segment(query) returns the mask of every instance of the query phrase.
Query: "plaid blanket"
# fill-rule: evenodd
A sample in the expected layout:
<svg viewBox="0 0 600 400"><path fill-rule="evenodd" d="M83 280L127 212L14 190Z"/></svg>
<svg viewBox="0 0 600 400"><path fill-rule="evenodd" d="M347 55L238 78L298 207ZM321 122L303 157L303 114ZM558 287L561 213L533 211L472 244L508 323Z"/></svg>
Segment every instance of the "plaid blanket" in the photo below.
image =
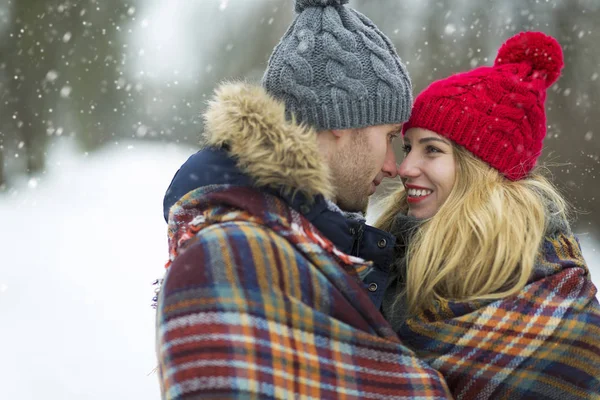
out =
<svg viewBox="0 0 600 400"><path fill-rule="evenodd" d="M340 252L307 221L280 199L250 188L223 186L203 188L190 192L171 209L169 228L171 258L158 301L157 328L157 351L163 399L443 399L451 398L441 375L401 343L391 327L371 302L359 277L370 264Z"/></svg>
<svg viewBox="0 0 600 400"><path fill-rule="evenodd" d="M570 234L559 234L554 237L547 237L537 258L535 276L518 296L488 303L443 303L407 321L400 330L399 337L413 349L417 355L443 374L450 389L456 399L600 399L600 307L595 296L597 291L592 283L577 240Z"/></svg>

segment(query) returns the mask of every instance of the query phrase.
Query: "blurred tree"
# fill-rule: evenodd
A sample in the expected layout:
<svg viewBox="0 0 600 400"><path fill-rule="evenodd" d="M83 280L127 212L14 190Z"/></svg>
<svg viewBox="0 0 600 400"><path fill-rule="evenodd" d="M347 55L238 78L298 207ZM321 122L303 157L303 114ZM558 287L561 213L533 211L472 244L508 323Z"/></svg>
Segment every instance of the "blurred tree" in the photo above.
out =
<svg viewBox="0 0 600 400"><path fill-rule="evenodd" d="M75 131L79 142L86 151L92 150L109 141L129 136L132 122L139 119L140 109L134 106L140 102L139 93L142 87L126 74L127 52L131 19L135 12L134 2L119 0L90 0L73 4L73 11L80 16L74 26L70 26L65 33L68 45L61 49L60 56L66 76L61 90L62 100L70 105L65 109L70 127Z"/></svg>
<svg viewBox="0 0 600 400"><path fill-rule="evenodd" d="M9 37L4 46L6 69L8 73L4 118L10 124L8 128L16 131L19 142L18 149L23 148L26 158L25 167L27 172L31 174L39 172L44 169L47 140L46 125L53 112L54 92L50 89L58 76L54 68L54 38L46 32L52 29L53 24L47 13L47 2L40 0L32 1L16 1L12 3L12 21Z"/></svg>
<svg viewBox="0 0 600 400"><path fill-rule="evenodd" d="M565 58L565 68L562 76L549 96L548 112L550 140L548 140L548 149L560 163L568 162L568 165L556 170L556 177L566 189L569 199L579 210L592 213L580 219L600 228L600 187L597 183L600 147L600 141L593 137L594 131L600 124L600 114L596 112L600 95L600 85L598 81L598 67L600 63L600 54L596 45L600 40L600 34L595 26L600 17L600 8L597 3L594 7L590 2L573 0L557 2L550 12L546 12L547 19L546 23L562 45Z"/></svg>
<svg viewBox="0 0 600 400"><path fill-rule="evenodd" d="M0 132L0 191L4 189L6 184L5 169L4 143L3 136Z"/></svg>
<svg viewBox="0 0 600 400"><path fill-rule="evenodd" d="M0 192L6 187L7 178L6 165L6 158L5 154L7 154L8 148L9 137L7 133L9 126L7 122L7 115L5 111L1 111L7 108L2 106L0 109ZM5 51L0 44L0 102L6 106L8 103L8 93L5 87L7 79L6 74L6 63L2 61L5 60Z"/></svg>
<svg viewBox="0 0 600 400"><path fill-rule="evenodd" d="M2 149L15 148L18 156L25 156L24 168L28 174L37 174L44 170L47 146L49 137L61 135L66 132L78 132L77 137L85 149L92 149L114 137L125 116L134 118L125 105L133 101L133 97L118 91L125 86L123 77L125 30L132 5L120 0L52 1L30 0L26 1L9 1L11 19L8 36L1 48L2 60L5 73L5 85L2 89L3 109Z"/></svg>
<svg viewBox="0 0 600 400"><path fill-rule="evenodd" d="M165 78L163 82L149 80L144 83L146 95L145 111L147 123L143 130L150 132L143 137L193 145L197 148L203 121L201 116L207 102L218 83L224 80L244 79L257 82L261 79L270 54L287 28L294 14L292 3L288 0L274 0L246 3L242 0L228 2L226 9L218 1L201 3L188 18L196 22L189 32L190 44L189 52L195 56L193 62L198 65L194 78L175 75L174 79ZM225 28L214 32L217 28L209 24L218 19ZM185 84L172 84L176 80L188 81Z"/></svg>

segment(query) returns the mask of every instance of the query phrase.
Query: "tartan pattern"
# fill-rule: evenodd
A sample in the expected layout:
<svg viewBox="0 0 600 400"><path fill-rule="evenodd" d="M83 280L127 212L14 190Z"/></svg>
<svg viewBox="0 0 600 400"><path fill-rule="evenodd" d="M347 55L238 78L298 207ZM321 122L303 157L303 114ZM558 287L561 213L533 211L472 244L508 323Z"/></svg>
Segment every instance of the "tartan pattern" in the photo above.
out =
<svg viewBox="0 0 600 400"><path fill-rule="evenodd" d="M400 330L399 335L419 356L443 374L455 399L600 399L600 307L595 296L597 291L592 283L577 240L570 234L560 234L553 237L546 237L536 261L536 270L532 279L519 295L494 302L453 303L449 302L439 304L415 318L409 319Z"/></svg>
<svg viewBox="0 0 600 400"><path fill-rule="evenodd" d="M359 277L370 264L340 252L298 213L277 198L250 188L220 186L197 189L185 196L171 210L169 230L171 258L158 301L157 330L157 351L163 399L191 399L196 398L243 399L450 399L445 383L438 372L419 359L398 340L397 336L370 300Z"/></svg>

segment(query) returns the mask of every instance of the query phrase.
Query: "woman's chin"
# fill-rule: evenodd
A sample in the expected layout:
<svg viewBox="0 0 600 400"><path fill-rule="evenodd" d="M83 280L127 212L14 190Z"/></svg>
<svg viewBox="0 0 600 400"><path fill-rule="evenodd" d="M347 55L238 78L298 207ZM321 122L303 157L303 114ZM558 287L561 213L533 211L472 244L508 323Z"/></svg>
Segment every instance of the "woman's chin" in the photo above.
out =
<svg viewBox="0 0 600 400"><path fill-rule="evenodd" d="M426 208L409 207L409 209L407 215L418 219L426 219L431 218L434 214L435 216L435 211L433 210L429 210Z"/></svg>

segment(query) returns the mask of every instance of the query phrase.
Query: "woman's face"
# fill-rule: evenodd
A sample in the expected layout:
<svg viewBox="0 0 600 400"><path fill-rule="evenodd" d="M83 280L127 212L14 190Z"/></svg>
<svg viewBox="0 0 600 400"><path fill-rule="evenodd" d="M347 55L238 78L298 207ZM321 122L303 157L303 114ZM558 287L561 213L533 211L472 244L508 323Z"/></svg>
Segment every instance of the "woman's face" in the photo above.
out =
<svg viewBox="0 0 600 400"><path fill-rule="evenodd" d="M420 128L410 128L404 136L404 146L405 158L397 169L406 190L409 209L408 215L421 219L431 218L436 213L448 197L454 185L456 168L452 143L447 139L431 131Z"/></svg>

